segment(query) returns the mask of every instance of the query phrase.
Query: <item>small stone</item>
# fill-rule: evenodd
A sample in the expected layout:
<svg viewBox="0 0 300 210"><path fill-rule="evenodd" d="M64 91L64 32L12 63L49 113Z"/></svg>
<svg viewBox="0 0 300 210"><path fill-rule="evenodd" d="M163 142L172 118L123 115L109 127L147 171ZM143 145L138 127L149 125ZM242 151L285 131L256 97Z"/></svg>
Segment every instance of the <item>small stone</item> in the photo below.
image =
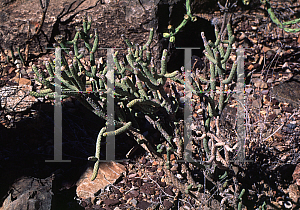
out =
<svg viewBox="0 0 300 210"><path fill-rule="evenodd" d="M253 88L246 88L245 91L246 93L250 94L252 92Z"/></svg>
<svg viewBox="0 0 300 210"><path fill-rule="evenodd" d="M142 209L146 209L152 204L147 202L147 201L141 201L135 206L138 208Z"/></svg>
<svg viewBox="0 0 300 210"><path fill-rule="evenodd" d="M153 172L157 171L157 167L156 166L148 168L148 171Z"/></svg>
<svg viewBox="0 0 300 210"><path fill-rule="evenodd" d="M128 178L131 179L137 176L137 173L132 173L134 174L130 174L129 173Z"/></svg>
<svg viewBox="0 0 300 210"><path fill-rule="evenodd" d="M190 207L186 206L183 206L183 209L186 210L190 210Z"/></svg>
<svg viewBox="0 0 300 210"><path fill-rule="evenodd" d="M283 111L286 112L292 113L293 112L293 108L291 107L283 107Z"/></svg>
<svg viewBox="0 0 300 210"><path fill-rule="evenodd" d="M267 95L269 92L269 90L262 90L261 93L263 95Z"/></svg>
<svg viewBox="0 0 300 210"><path fill-rule="evenodd" d="M171 208L173 205L173 203L166 199L166 200L163 201L163 205L165 208L166 209L171 209Z"/></svg>
<svg viewBox="0 0 300 210"><path fill-rule="evenodd" d="M291 123L285 126L289 127L288 128L292 130L296 128L296 124Z"/></svg>
<svg viewBox="0 0 300 210"><path fill-rule="evenodd" d="M287 201L285 202L284 203L284 207L287 209L291 209L293 205L291 201Z"/></svg>
<svg viewBox="0 0 300 210"><path fill-rule="evenodd" d="M247 69L250 71L252 71L254 69L254 65L250 64L252 65L249 65Z"/></svg>
<svg viewBox="0 0 300 210"><path fill-rule="evenodd" d="M133 205L135 208L137 204L137 200L133 198L132 201L131 199L129 203Z"/></svg>
<svg viewBox="0 0 300 210"><path fill-rule="evenodd" d="M135 190L132 190L128 193L133 197L138 197L139 196L139 192Z"/></svg>
<svg viewBox="0 0 300 210"><path fill-rule="evenodd" d="M241 32L241 34L239 38L241 40L245 39L246 38L246 34L243 32Z"/></svg>
<svg viewBox="0 0 300 210"><path fill-rule="evenodd" d="M275 207L279 209L282 208L282 205L278 203L280 202L284 203L281 201L277 202L273 201L271 201L271 204L275 206Z"/></svg>
<svg viewBox="0 0 300 210"><path fill-rule="evenodd" d="M261 100L259 99L255 99L257 100L253 100L252 103L253 107L257 108L261 108L262 104Z"/></svg>
<svg viewBox="0 0 300 210"><path fill-rule="evenodd" d="M173 167L169 170L173 171L177 171L178 167L178 164L174 164L174 166L171 166Z"/></svg>
<svg viewBox="0 0 300 210"><path fill-rule="evenodd" d="M282 67L282 69L286 69L290 67L289 66L288 62L285 62Z"/></svg>
<svg viewBox="0 0 300 210"><path fill-rule="evenodd" d="M172 191L172 187L170 186L166 188L165 189L165 193L169 195L174 196L174 192Z"/></svg>
<svg viewBox="0 0 300 210"><path fill-rule="evenodd" d="M105 199L104 202L106 205L111 206L118 204L120 201L117 199Z"/></svg>
<svg viewBox="0 0 300 210"><path fill-rule="evenodd" d="M13 81L17 83L21 86L22 85L26 85L30 86L31 85L31 81L27 79L23 78L16 78L16 77L12 79Z"/></svg>
<svg viewBox="0 0 300 210"><path fill-rule="evenodd" d="M21 60L17 59L16 59L14 63L15 64L21 64Z"/></svg>
<svg viewBox="0 0 300 210"><path fill-rule="evenodd" d="M271 114L266 118L270 121L272 121L278 116L275 114Z"/></svg>
<svg viewBox="0 0 300 210"><path fill-rule="evenodd" d="M91 181L92 174L93 172L93 168L88 168L77 183L77 186L76 193L79 198L81 198L85 199L90 197L94 197L94 194L98 192L100 189L104 189L105 187L111 183L114 183L122 174L125 170L124 166L118 163L114 162L101 162L99 168L98 174L95 180ZM113 171L114 173L111 172Z"/></svg>
<svg viewBox="0 0 300 210"><path fill-rule="evenodd" d="M142 164L145 164L146 162L145 156L144 158L143 156L140 160L141 165Z"/></svg>
<svg viewBox="0 0 300 210"><path fill-rule="evenodd" d="M96 205L101 205L103 202L103 200L97 200L96 203Z"/></svg>
<svg viewBox="0 0 300 210"><path fill-rule="evenodd" d="M286 161L288 156L286 155L284 155L279 159L283 162L285 162Z"/></svg>
<svg viewBox="0 0 300 210"><path fill-rule="evenodd" d="M174 154L171 154L170 157L170 161L172 161L176 159Z"/></svg>
<svg viewBox="0 0 300 210"><path fill-rule="evenodd" d="M176 177L179 179L183 179L183 176L180 174L176 174Z"/></svg>
<svg viewBox="0 0 300 210"><path fill-rule="evenodd" d="M273 110L277 116L278 115L281 113L281 109L273 109Z"/></svg>
<svg viewBox="0 0 300 210"><path fill-rule="evenodd" d="M166 186L166 182L163 181L165 179L161 179L163 180L161 181L158 181L158 183L160 186L161 187L165 187Z"/></svg>
<svg viewBox="0 0 300 210"><path fill-rule="evenodd" d="M296 182L298 181L299 183L295 183L299 186L300 186L300 164L298 163L294 170L294 171L292 175L293 181L297 181Z"/></svg>
<svg viewBox="0 0 300 210"><path fill-rule="evenodd" d="M22 68L20 73L23 75L27 74L26 70L23 68Z"/></svg>
<svg viewBox="0 0 300 210"><path fill-rule="evenodd" d="M159 163L157 161L153 161L152 165L154 166L158 166Z"/></svg>
<svg viewBox="0 0 300 210"><path fill-rule="evenodd" d="M296 182L297 186L299 186L300 188L300 179L297 179Z"/></svg>
<svg viewBox="0 0 300 210"><path fill-rule="evenodd" d="M257 30L257 26L251 26L251 28L254 32L255 31Z"/></svg>
<svg viewBox="0 0 300 210"><path fill-rule="evenodd" d="M180 97L179 102L181 103L179 104L184 104L185 102L185 97Z"/></svg>
<svg viewBox="0 0 300 210"><path fill-rule="evenodd" d="M255 87L263 89L269 88L268 87L267 83L263 81L259 78L255 79L253 79L254 85Z"/></svg>

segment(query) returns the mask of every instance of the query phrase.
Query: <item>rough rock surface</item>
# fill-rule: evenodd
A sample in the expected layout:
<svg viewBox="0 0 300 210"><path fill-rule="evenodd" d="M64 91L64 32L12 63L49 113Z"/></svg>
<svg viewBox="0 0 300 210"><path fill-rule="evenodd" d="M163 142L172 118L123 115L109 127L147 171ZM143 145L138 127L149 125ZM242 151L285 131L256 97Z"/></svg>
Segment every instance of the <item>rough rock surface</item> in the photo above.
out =
<svg viewBox="0 0 300 210"><path fill-rule="evenodd" d="M45 179L32 178L28 177L23 177L13 184L10 191L8 196L5 200L1 209L2 210L51 210L51 202L53 193L52 192L52 176Z"/></svg>
<svg viewBox="0 0 300 210"><path fill-rule="evenodd" d="M99 47L126 47L121 38L121 34L125 34L133 43L138 43L142 40L147 40L150 28L157 25L155 17L156 8L159 0L141 1L117 0L85 0L81 1L77 0L73 1L65 0L59 1L55 0L51 0L48 9L42 31L38 36L39 40L34 39L30 46L30 53L36 53L45 52L45 47L51 47L51 44L55 43L54 37L59 34L64 34L68 40L74 38L75 26L82 26L82 18L84 14L92 15L92 29L98 28L99 38ZM31 35L38 26L42 15L42 10L38 0L30 0L26 1L17 1L6 6L0 9L0 19L1 23L0 30L0 39L1 47L8 50L12 44L15 52L18 45L21 47L21 52L24 47L28 32L28 20L30 25Z"/></svg>
<svg viewBox="0 0 300 210"><path fill-rule="evenodd" d="M214 31L209 21L199 17L197 21L188 23L176 37L176 45L169 44L168 40L163 38L162 34L167 31L168 24L172 24L175 28L180 24L186 11L185 6L185 0L81 0L76 0L72 1L66 0L51 0L49 5L41 32L29 45L29 52L30 58L46 52L46 47L52 47L55 42L54 36L61 34L65 36L68 41L74 38L76 25L82 27L82 17L86 14L92 16L92 29L97 29L99 36L99 47L106 48L123 48L118 55L125 53L127 47L121 38L122 33L131 41L136 44L144 44L148 38L150 28L154 28L155 32L152 47L154 60L157 66L160 67L161 54L163 49L168 49L169 65L169 71L179 70L183 65L184 55L183 49L175 51L176 47L195 47L202 50L194 51L199 57L203 48L203 43L200 35L201 31L205 31L206 36L209 38ZM15 53L17 46L19 46L23 54L28 33L31 37L39 26L42 15L42 11L39 0L18 0L8 4L4 7L0 8L0 49L9 49L12 45ZM105 54L104 49L99 52ZM97 53L96 58L102 56Z"/></svg>
<svg viewBox="0 0 300 210"><path fill-rule="evenodd" d="M290 103L294 108L296 108L300 106L300 75L295 75L295 76L291 78L291 79L280 84L274 87L273 86L272 92L276 98L278 100L286 103Z"/></svg>
<svg viewBox="0 0 300 210"><path fill-rule="evenodd" d="M120 177L125 170L124 166L118 163L114 162L101 162L99 168L98 174L95 180L93 181L90 180L92 176L93 170L93 168L88 168L77 183L77 186L76 193L79 198L84 199L93 198L96 194L98 192L104 189L107 185L112 184Z"/></svg>
<svg viewBox="0 0 300 210"><path fill-rule="evenodd" d="M32 90L32 86L26 85L22 85L18 86L12 86L6 87L8 86L3 87L0 89L0 93L1 107L6 109L7 111L12 112L20 112L24 111L29 108L36 102L39 101L34 97L29 95L30 91Z"/></svg>

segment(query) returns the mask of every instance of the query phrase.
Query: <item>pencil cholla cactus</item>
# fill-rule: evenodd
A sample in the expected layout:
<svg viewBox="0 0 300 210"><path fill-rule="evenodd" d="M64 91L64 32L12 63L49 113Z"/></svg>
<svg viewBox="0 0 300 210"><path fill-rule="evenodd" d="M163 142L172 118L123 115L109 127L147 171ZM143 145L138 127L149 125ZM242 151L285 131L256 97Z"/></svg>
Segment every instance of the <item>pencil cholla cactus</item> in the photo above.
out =
<svg viewBox="0 0 300 210"><path fill-rule="evenodd" d="M108 65L102 61L97 63L95 57L99 40L97 30L90 34L91 22L91 17L83 17L83 28L76 28L77 31L73 40L69 41L65 40L63 36L57 36L56 40L63 49L62 58L62 68L60 81L63 98L72 96L98 116L107 121L107 106L114 106L115 114L113 122L116 128L114 131L108 131L108 123L101 129L97 138L95 155L87 159L95 161L93 173L91 180L96 178L99 169L101 142L106 137L127 132L131 133L137 142L141 145L150 153L160 157L165 153L164 166L168 169L172 168L171 154L175 156L177 160L183 160L183 149L184 139L182 133L183 117L178 114L182 108L182 97L176 83L184 85L185 81L180 78L179 71L167 73L167 50L163 51L160 68L155 67L150 46L153 39L154 29L150 30L149 38L144 45L134 44L122 34L122 37L128 48L126 58L127 64L117 58L118 52L112 55L114 62L113 71L114 75L111 79L108 74ZM206 78L192 73L191 84L188 88L205 102L205 113L203 113L204 129L202 137L205 153L205 160L201 162L191 161L199 169L213 168L216 164L220 169L225 170L224 175L219 178L223 181L227 176L227 170L230 170L229 153L235 149L219 138L218 132L214 133L210 127L211 120L219 115L229 96L224 93L225 85L232 82L236 71L236 62L233 66L229 74L225 71L227 61L229 57L234 39L230 24L227 25L228 40L224 40L216 25L216 42L207 41L203 33L202 36L206 51L205 56L210 60L210 76ZM45 88L38 91L32 91L31 95L38 97L54 98L55 88L54 78L55 74L55 63L50 60L45 64L47 73L33 65L32 67L36 75L36 80L43 84ZM152 144L141 134L140 123L148 121L161 135L161 142L157 145ZM193 188L201 189L200 185L196 185L188 172L189 182L182 193L191 193ZM83 42L89 54L88 67L83 61L84 53L79 50L79 42ZM241 202L241 196L238 196L238 186L233 197L235 203ZM217 86L219 86L219 101L215 105ZM72 64L69 65L64 54L72 58ZM209 84L208 89L204 91L200 83ZM225 158L220 154L219 147L224 147ZM108 97L114 97L113 104L108 104ZM92 92L87 92L87 86L91 86ZM110 83L114 84L114 90L109 88ZM166 84L170 86L169 91L165 90ZM227 44L226 52L223 44ZM73 51L67 49L70 45ZM203 91L210 92L204 94Z"/></svg>

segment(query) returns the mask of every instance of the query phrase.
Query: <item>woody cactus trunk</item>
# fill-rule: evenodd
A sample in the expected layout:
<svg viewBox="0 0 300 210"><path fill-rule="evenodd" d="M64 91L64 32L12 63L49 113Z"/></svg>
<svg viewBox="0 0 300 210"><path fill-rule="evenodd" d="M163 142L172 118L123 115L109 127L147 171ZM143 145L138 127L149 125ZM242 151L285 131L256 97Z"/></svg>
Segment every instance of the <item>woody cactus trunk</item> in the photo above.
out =
<svg viewBox="0 0 300 210"><path fill-rule="evenodd" d="M235 192L231 195L233 199L229 199L225 191L231 167L228 160L229 154L237 146L230 147L225 140L219 139L219 130L212 130L210 124L212 119L219 116L228 98L223 92L225 85L231 83L235 75L237 64L234 64L228 76L226 66L234 39L230 24L227 24L228 40L224 40L216 27L216 35L217 39L215 43L206 40L203 33L203 38L205 45L206 55L210 62L210 78L204 78L192 75L191 85L182 80L178 71L167 73L166 68L167 50L164 50L161 60L161 68L157 69L154 65L150 47L154 32L151 28L148 41L143 45L133 44L122 34L122 38L128 47L126 58L126 63L118 60L116 51L113 56L114 64L114 78L108 78L108 67L101 57L100 62L96 62L95 53L98 48L98 38L97 31L91 32L91 17L83 17L83 29L78 28L74 39L70 41L65 40L63 36L57 36L56 40L67 55L72 58L72 64L68 65L66 57L62 54L61 78L57 78L61 81L62 98L73 96L88 109L103 119L107 120L107 107L108 97L114 97L113 104L115 112L114 123L116 130L108 132L107 125L100 130L96 143L96 154L87 159L95 161L93 174L91 180L95 179L98 172L100 160L100 146L105 137L119 134L123 132L128 132L132 134L137 142L151 155L164 161L164 167L168 172L173 163L170 159L172 152L184 169L183 145L185 140L182 135L183 115L179 113L182 109L182 96L179 92L176 82L182 85L186 84L191 91L200 98L204 105L205 111L203 111L204 130L200 131L202 137L194 137L203 141L204 149L204 160L197 160L190 156L184 159L207 174L207 170L212 171L217 165L224 173L217 182L208 175L204 176L216 186L221 182L223 187L219 189L224 195L220 205L224 205L233 201L236 208L241 205L242 193L238 195L238 187L235 180ZM55 71L55 64L51 60L45 63L47 73L33 65L32 68L36 75L35 79L44 85L44 89L30 92L32 96L53 99L55 95L55 85L61 85L54 83ZM147 121L161 133L161 143L153 146L141 133L137 119ZM183 193L194 194L200 203L206 185L197 184L192 178L190 168L187 169L188 179L187 183L183 184L177 181L178 185L183 185L180 189ZM89 53L90 70L87 69L82 60L84 54L79 52L78 45L81 40L84 44ZM170 85L170 91L166 92L164 88L168 81ZM93 91L87 92L86 85L91 85ZM201 84L208 84L207 90L202 90ZM108 86L109 82L115 85L114 91ZM173 180L177 180L173 173L169 173ZM219 101L216 106L215 101L219 93ZM226 53L223 44L227 44ZM222 158L221 149L225 150ZM219 92L215 91L219 85ZM209 94L203 93L210 90ZM73 50L67 50L69 46ZM198 189L196 193L192 189ZM164 159L162 154L166 154Z"/></svg>

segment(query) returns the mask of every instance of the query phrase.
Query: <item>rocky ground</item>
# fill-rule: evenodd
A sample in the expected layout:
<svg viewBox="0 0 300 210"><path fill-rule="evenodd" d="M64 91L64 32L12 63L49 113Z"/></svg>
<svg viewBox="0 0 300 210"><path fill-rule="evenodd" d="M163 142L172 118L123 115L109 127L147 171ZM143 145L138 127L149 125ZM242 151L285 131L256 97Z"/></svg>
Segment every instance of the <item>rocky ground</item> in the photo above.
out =
<svg viewBox="0 0 300 210"><path fill-rule="evenodd" d="M155 159L136 144L134 140L125 134L116 137L116 158L122 160L119 164L103 166L103 177L105 188L100 187L84 193L90 187L89 182L90 172L86 170L93 164L86 159L95 151L95 142L99 131L105 123L87 110L75 100L70 98L63 101L63 159L71 160L71 163L45 163L45 160L53 159L53 101L38 101L26 95L29 89L36 85L30 63L34 63L40 68L45 69L43 61L54 56L52 52L31 48L32 55L27 66L7 63L5 54L11 55L7 49L10 40L15 45L24 46L25 33L15 31L14 37L3 39L4 35L12 23L21 27L27 16L12 20L10 15L27 14L29 10L38 10L25 2L24 6L16 8L10 3L1 14L2 22L1 28L2 38L6 44L1 55L1 109L0 195L3 199L3 207L8 204L7 197L13 199L21 195L14 193L19 186L17 180L27 184L26 177L33 177L50 186L53 194L51 209L196 209L205 209L199 199L180 191L188 176L184 167L175 164L175 157L171 157L174 166L168 172L163 168L163 163ZM263 7L259 7L254 10L247 8L238 8L233 17L233 26L236 37L235 47L241 46L245 47L245 69L246 147L246 163L240 165L240 171L237 177L239 187L246 189L243 199L243 209L300 209L300 157L299 149L300 113L299 109L300 99L300 56L299 52L300 40L299 33L285 33L272 24ZM100 2L86 2L77 10L82 10L90 5L103 5L90 13L102 12L94 17L94 27L112 27L112 31L98 30L103 38L99 43L125 47L123 41L114 38L124 32L133 42L140 43L147 39L149 24L146 14L142 15L142 20L126 19L126 15L130 15L126 8L110 9ZM234 97L224 110L221 117L222 135L229 139L234 137L235 103ZM277 13L281 18L288 17L292 19L299 17L299 6L295 1L291 6L285 1L276 1ZM201 194L207 209L220 209L219 190L207 184L206 195ZM54 21L50 17L56 17L64 6L58 7L53 4L45 23L45 34L51 37ZM72 31L76 25L82 24L77 16L70 23L60 24L60 31ZM208 14L196 14L208 21L221 19L222 15L218 10ZM207 182L205 172L194 170L191 178L202 184ZM195 125L200 116L199 111L201 107L199 99L195 98L193 113ZM207 59L199 54L202 74L207 70ZM177 177L177 181L171 180L171 173ZM27 197L38 198L38 194L31 194ZM233 185L230 181L229 188L234 193ZM110 171L114 171L118 176L112 177ZM12 105L2 105L11 100ZM154 132L152 138L160 139ZM231 61L236 59L233 51ZM48 188L43 191L51 194ZM114 21L114 17L119 17L118 21ZM42 42L46 42L46 38L41 38ZM32 21L39 18L33 16ZM174 61L170 59L170 67ZM20 95L16 100L15 94Z"/></svg>

